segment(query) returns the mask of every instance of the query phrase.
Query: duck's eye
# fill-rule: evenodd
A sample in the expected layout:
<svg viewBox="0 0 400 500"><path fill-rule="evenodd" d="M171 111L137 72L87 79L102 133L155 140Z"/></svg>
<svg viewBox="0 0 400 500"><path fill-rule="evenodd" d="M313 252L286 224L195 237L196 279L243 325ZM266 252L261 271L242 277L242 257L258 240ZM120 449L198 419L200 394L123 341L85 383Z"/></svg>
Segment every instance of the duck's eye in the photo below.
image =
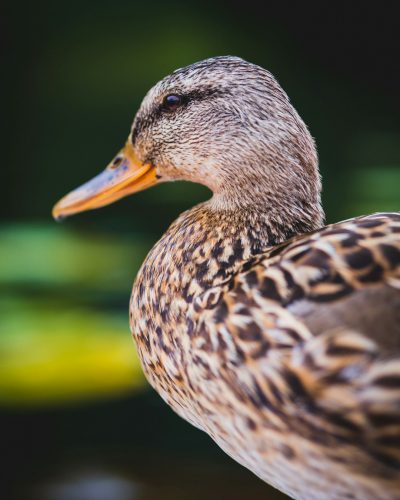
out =
<svg viewBox="0 0 400 500"><path fill-rule="evenodd" d="M178 95L174 94L170 94L170 95L165 96L163 100L163 108L168 111L173 111L177 109L182 103L182 97Z"/></svg>

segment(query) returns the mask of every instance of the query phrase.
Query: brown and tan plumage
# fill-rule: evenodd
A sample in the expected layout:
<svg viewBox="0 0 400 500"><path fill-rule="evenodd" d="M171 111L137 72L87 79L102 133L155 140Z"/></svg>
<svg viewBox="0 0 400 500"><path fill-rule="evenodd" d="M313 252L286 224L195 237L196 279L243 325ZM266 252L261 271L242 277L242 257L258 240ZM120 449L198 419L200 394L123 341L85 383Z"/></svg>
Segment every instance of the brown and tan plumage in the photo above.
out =
<svg viewBox="0 0 400 500"><path fill-rule="evenodd" d="M159 182L184 179L205 184L213 191L213 198L180 215L150 252L137 277L130 304L130 322L144 370L151 384L179 415L209 434L228 454L268 482L295 498L314 499L400 499L400 213L373 214L324 227L316 153L311 135L271 73L233 56L205 60L172 73L150 90L138 112L125 147L102 174L60 201L53 212L58 217L97 207Z"/></svg>

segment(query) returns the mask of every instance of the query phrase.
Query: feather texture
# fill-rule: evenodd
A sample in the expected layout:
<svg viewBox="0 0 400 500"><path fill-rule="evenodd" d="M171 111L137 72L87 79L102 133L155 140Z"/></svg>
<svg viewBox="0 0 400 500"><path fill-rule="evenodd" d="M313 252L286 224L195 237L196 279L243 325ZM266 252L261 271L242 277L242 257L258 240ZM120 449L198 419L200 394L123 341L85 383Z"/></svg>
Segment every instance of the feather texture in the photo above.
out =
<svg viewBox="0 0 400 500"><path fill-rule="evenodd" d="M248 234L237 247L210 236L211 221L197 209L172 226L150 256L138 278L131 305L132 328L147 375L154 386L174 409L193 424L206 431L232 456L264 479L297 498L345 498L357 483L357 498L395 498L399 487L400 458L398 437L400 433L400 374L398 313L400 301L400 214L375 214L332 225L310 235L303 235L253 255ZM372 316L383 317L379 296L395 315L386 319L385 331L369 327L372 323L348 324L345 313L347 306L352 319L352 299L365 291L373 292ZM313 329L314 322L296 311L296 304L305 304L315 310L322 306L329 320L329 308L341 308L332 325L320 318L318 328ZM195 234L194 251L184 260L179 249L187 234ZM201 232L199 221L205 218L207 223ZM217 220L217 232L227 228ZM235 233L241 227L235 223ZM325 491L330 483L331 493ZM175 256L168 251L175 248Z"/></svg>

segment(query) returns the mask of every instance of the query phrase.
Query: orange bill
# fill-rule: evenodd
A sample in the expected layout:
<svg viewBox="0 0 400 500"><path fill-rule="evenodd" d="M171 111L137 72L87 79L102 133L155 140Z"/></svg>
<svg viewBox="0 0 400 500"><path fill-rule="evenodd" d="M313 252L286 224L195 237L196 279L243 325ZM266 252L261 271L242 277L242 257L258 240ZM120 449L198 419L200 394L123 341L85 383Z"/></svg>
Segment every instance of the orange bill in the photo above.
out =
<svg viewBox="0 0 400 500"><path fill-rule="evenodd" d="M80 187L63 197L53 208L53 217L58 220L71 215L88 210L98 208L109 204L119 199L131 194L148 188L158 182L155 169L151 164L144 164L139 161L131 144L128 141L125 146L116 156L104 171Z"/></svg>

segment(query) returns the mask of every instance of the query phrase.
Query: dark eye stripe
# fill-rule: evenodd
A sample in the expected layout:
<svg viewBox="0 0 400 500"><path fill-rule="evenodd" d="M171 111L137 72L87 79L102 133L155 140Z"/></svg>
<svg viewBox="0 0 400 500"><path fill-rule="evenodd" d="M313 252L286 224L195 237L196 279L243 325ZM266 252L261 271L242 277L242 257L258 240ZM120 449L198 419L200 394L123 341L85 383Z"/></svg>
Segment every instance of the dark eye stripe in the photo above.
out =
<svg viewBox="0 0 400 500"><path fill-rule="evenodd" d="M134 145L137 138L141 132L149 127L162 116L165 112L174 111L174 110L185 106L192 101L200 101L208 99L214 96L222 96L226 94L219 89L206 88L195 90L185 94L169 94L164 97L162 103L158 105L158 107L152 109L152 111L146 115L136 116L135 125L131 133L131 140ZM168 109L164 107L164 103L167 98L170 101L178 99L181 102L173 109Z"/></svg>
<svg viewBox="0 0 400 500"><path fill-rule="evenodd" d="M186 106L189 102L194 101L199 101L210 98L215 95L220 95L223 93L218 90L209 88L204 88L206 89L195 90L189 93L183 94L169 94L165 96L162 102L161 110L166 111L174 111L182 106Z"/></svg>

